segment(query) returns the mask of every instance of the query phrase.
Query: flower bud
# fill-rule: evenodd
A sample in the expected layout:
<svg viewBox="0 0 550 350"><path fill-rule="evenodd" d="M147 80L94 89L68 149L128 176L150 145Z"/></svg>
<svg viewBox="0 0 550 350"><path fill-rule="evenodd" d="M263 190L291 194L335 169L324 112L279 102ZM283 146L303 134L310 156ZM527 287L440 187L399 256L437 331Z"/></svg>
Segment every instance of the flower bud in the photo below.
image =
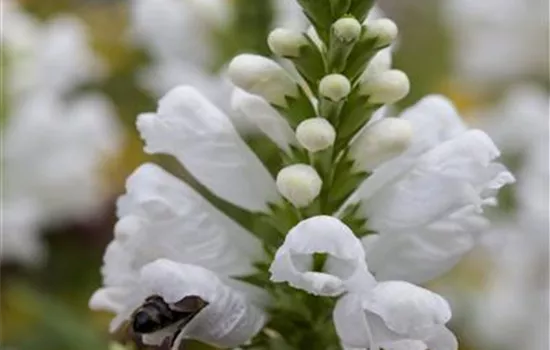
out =
<svg viewBox="0 0 550 350"><path fill-rule="evenodd" d="M380 74L391 69L392 59L392 52L390 47L384 49L379 51L371 60L368 64L361 77L360 76L360 81L366 81L369 79L371 79Z"/></svg>
<svg viewBox="0 0 550 350"><path fill-rule="evenodd" d="M320 193L322 185L322 181L320 177L313 167L303 164L295 164L283 168L278 174L276 180L277 187L282 196L297 207L304 207L310 204Z"/></svg>
<svg viewBox="0 0 550 350"><path fill-rule="evenodd" d="M383 18L370 21L367 24L367 37L377 38L377 47L387 46L393 42L397 38L398 32L398 28L396 24L391 20L387 18Z"/></svg>
<svg viewBox="0 0 550 350"><path fill-rule="evenodd" d="M237 86L250 93L261 96L271 103L283 108L287 107L286 96L299 97L299 91L298 86L291 78L282 67L272 60L266 58L258 55L247 54L243 54L236 57L229 63L228 74L233 83Z"/></svg>
<svg viewBox="0 0 550 350"><path fill-rule="evenodd" d="M361 33L362 26L356 19L351 17L343 18L338 20L334 23L332 27L333 27L334 33L339 40L347 43L352 42L358 39Z"/></svg>
<svg viewBox="0 0 550 350"><path fill-rule="evenodd" d="M293 58L299 57L301 47L307 45L308 43L305 37L300 33L287 29L281 28L277 28L270 33L267 40L269 47L273 53L277 55L282 57Z"/></svg>
<svg viewBox="0 0 550 350"><path fill-rule="evenodd" d="M312 118L305 120L299 124L296 130L296 136L301 146L311 152L317 152L325 149L333 145L335 140L336 134L334 127L330 123L330 122L323 118Z"/></svg>
<svg viewBox="0 0 550 350"><path fill-rule="evenodd" d="M388 104L396 102L403 98L408 94L410 87L410 83L406 74L398 70L388 70L372 77L361 83L360 90L360 94L369 96L369 102L377 104Z"/></svg>
<svg viewBox="0 0 550 350"><path fill-rule="evenodd" d="M367 127L357 138L352 144L350 148L350 154L355 161L355 165L361 170L366 171L371 171L381 164L399 155L407 149L411 141L413 131L410 122L407 120L395 118L384 118Z"/></svg>
<svg viewBox="0 0 550 350"><path fill-rule="evenodd" d="M334 102L340 101L344 98L350 93L351 89L351 85L348 79L344 76L340 74L331 74L326 76L320 81L319 86L319 91L321 95L329 99Z"/></svg>

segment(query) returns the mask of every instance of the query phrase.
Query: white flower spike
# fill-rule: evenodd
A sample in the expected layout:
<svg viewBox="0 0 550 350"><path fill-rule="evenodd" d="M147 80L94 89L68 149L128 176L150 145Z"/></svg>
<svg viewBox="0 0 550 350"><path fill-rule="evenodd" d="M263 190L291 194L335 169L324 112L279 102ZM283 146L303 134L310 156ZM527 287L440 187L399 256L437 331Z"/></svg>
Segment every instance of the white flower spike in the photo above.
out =
<svg viewBox="0 0 550 350"><path fill-rule="evenodd" d="M349 228L338 219L327 216L316 216L302 221L289 231L283 244L279 249L270 268L272 282L286 282L296 288L304 290L314 295L329 296L337 296L347 291L364 288L368 288L374 286L374 280L367 267L364 257L364 252L360 242ZM314 267L315 254L326 254L326 259L323 266L319 266L319 271L313 271Z"/></svg>

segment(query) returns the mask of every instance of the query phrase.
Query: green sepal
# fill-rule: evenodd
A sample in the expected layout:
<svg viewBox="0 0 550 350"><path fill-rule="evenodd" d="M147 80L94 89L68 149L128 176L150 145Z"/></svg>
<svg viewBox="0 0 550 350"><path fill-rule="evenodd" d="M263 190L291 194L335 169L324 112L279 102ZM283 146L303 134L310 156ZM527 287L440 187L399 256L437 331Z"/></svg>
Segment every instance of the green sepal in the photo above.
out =
<svg viewBox="0 0 550 350"><path fill-rule="evenodd" d="M323 54L318 47L309 36L304 34L304 36L308 42L308 44L301 47L298 57L286 57L292 61L297 70L307 83L313 94L317 94L317 90L320 80L324 77L326 70L326 66Z"/></svg>
<svg viewBox="0 0 550 350"><path fill-rule="evenodd" d="M339 101L333 101L322 96L320 96L319 99L318 110L319 108L319 116L327 119L330 123L334 125L337 121L339 116L346 101L346 98Z"/></svg>
<svg viewBox="0 0 550 350"><path fill-rule="evenodd" d="M351 5L349 9L349 13L355 17L361 22L363 22L367 17L374 4L374 0L352 0Z"/></svg>
<svg viewBox="0 0 550 350"><path fill-rule="evenodd" d="M359 94L359 90L357 87L350 95L347 102L344 106L340 115L340 119L336 129L337 131L337 138L335 142L335 151L338 152L348 145L351 140L366 124L371 118L374 112L382 106L377 104L378 105L369 104L367 96Z"/></svg>
<svg viewBox="0 0 550 350"><path fill-rule="evenodd" d="M359 213L361 207L361 203L360 202L347 205L343 212L340 216L341 221L347 225L354 233L359 239L367 235L377 233L374 231L369 229L367 223L368 223L367 219L363 218Z"/></svg>
<svg viewBox="0 0 550 350"><path fill-rule="evenodd" d="M343 73L348 64L348 58L352 52L358 39L351 41L346 42L337 37L332 26L331 28L330 35L330 39L328 48L327 57L328 69L329 73Z"/></svg>
<svg viewBox="0 0 550 350"><path fill-rule="evenodd" d="M284 96L287 103L287 107L286 108L271 104L273 107L286 118L291 127L294 129L305 119L312 118L316 116L316 112L309 98L302 88L303 87L299 87L299 96L295 98L291 96Z"/></svg>
<svg viewBox="0 0 550 350"><path fill-rule="evenodd" d="M320 38L326 43L328 43L330 28L332 22L331 4L329 0L297 0L303 10L305 15L315 28Z"/></svg>
<svg viewBox="0 0 550 350"><path fill-rule="evenodd" d="M339 209L340 207L348 198L369 175L367 172L357 171L354 165L354 160L350 158L348 153L344 152L336 164L332 181L332 187L329 194L328 202L328 206L335 211Z"/></svg>
<svg viewBox="0 0 550 350"><path fill-rule="evenodd" d="M376 48L376 38L370 37L367 34L367 28L363 25L360 39L355 44L353 49L348 56L346 68L343 73L350 81L353 84L359 79L370 61L378 51L385 47Z"/></svg>

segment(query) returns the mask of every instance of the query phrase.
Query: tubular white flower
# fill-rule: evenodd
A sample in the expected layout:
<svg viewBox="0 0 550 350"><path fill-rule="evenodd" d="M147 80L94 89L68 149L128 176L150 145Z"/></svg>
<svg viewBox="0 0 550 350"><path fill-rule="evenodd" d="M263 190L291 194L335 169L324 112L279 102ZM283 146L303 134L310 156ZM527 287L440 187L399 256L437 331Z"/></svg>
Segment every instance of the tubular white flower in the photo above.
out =
<svg viewBox="0 0 550 350"><path fill-rule="evenodd" d="M287 105L286 97L299 97L299 90L298 86L281 66L272 60L261 56L249 54L241 54L233 59L229 64L228 73L229 77L235 85L248 92L263 97L269 102L277 106L285 108Z"/></svg>
<svg viewBox="0 0 550 350"><path fill-rule="evenodd" d="M355 161L355 166L362 171L372 171L381 164L389 160L394 158L404 152L411 142L412 134L412 128L409 121L397 118L384 118L369 125L358 135L351 145L350 150L350 154Z"/></svg>
<svg viewBox="0 0 550 350"><path fill-rule="evenodd" d="M337 332L344 346L356 348L382 349L412 349L421 341L430 349L437 350L456 350L458 346L455 338L444 326L449 320L451 316L451 311L447 302L437 294L405 282L395 281L378 283L372 290L361 293L350 293L344 296L338 301L334 310L334 321Z"/></svg>
<svg viewBox="0 0 550 350"><path fill-rule="evenodd" d="M387 18L382 18L368 21L367 26L367 36L372 37L377 39L377 47L384 46L391 44L397 37L398 33L398 28L396 24L391 20Z"/></svg>
<svg viewBox="0 0 550 350"><path fill-rule="evenodd" d="M276 184L280 194L295 206L300 208L309 205L320 193L322 185L322 180L313 167L303 164L295 164L284 168L277 174Z"/></svg>
<svg viewBox="0 0 550 350"><path fill-rule="evenodd" d="M364 257L364 252L360 242L349 228L338 219L328 216L316 216L302 221L289 231L282 246L278 250L270 268L271 280L275 282L287 282L293 287L304 290L314 295L331 296L336 296L348 291L362 289L367 289L373 286L375 282L367 267ZM322 271L312 271L314 253L328 254Z"/></svg>
<svg viewBox="0 0 550 350"><path fill-rule="evenodd" d="M369 96L369 102L373 103L386 104L394 103L402 99L409 93L410 87L410 83L406 74L398 70L388 70L365 80L360 82L360 93Z"/></svg>
<svg viewBox="0 0 550 350"><path fill-rule="evenodd" d="M119 200L118 213L120 219L115 228L117 239L134 255L135 263L140 266L157 258L166 258L177 262L195 264L224 275L242 275L252 271L252 262L262 256L261 243L252 235L216 209L188 185L154 164L143 164L127 180L127 193Z"/></svg>
<svg viewBox="0 0 550 350"><path fill-rule="evenodd" d="M403 113L400 119L410 121L413 128L413 138L410 146L402 155L379 166L351 197L347 204L361 201L360 215L369 219L369 227L380 234L378 238L369 242L367 259L373 272L381 279L401 279L416 283L423 283L449 270L471 248L486 224L481 214L484 206L494 204L496 192L503 186L514 181L513 176L501 165L492 161L500 154L486 134L478 130L467 131L450 102L442 97L432 96L424 99ZM387 259L387 251L392 251L392 259Z"/></svg>
<svg viewBox="0 0 550 350"><path fill-rule="evenodd" d="M244 295L228 287L212 272L199 266L183 264L164 259L159 259L147 264L141 268L134 284L129 284L122 287L106 288L95 293L90 302L92 308L114 310L119 314L112 325L112 329L116 329L125 321L129 321L133 312L144 302L147 297L155 295L159 296L168 304L175 303L189 296L198 296L209 304L186 324L178 323L173 324L153 333L143 334L143 342L149 345L159 345L169 338L172 350L176 350L184 339L195 339L217 347L229 348L241 345L255 335L265 323L265 315L257 308L248 302Z"/></svg>
<svg viewBox="0 0 550 350"><path fill-rule="evenodd" d="M299 124L296 130L296 137L301 146L311 152L317 152L325 149L333 145L336 137L336 131L329 121L324 118L311 118L305 120Z"/></svg>
<svg viewBox="0 0 550 350"><path fill-rule="evenodd" d="M351 90L351 85L349 80L344 76L340 74L331 74L326 76L320 81L319 86L319 91L321 95L335 102L339 101L348 96Z"/></svg>
<svg viewBox="0 0 550 350"><path fill-rule="evenodd" d="M301 48L309 43L302 33L297 32L292 30L281 28L277 28L270 33L267 40L269 47L273 53L282 57L293 58L299 57Z"/></svg>
<svg viewBox="0 0 550 350"><path fill-rule="evenodd" d="M343 18L338 20L334 23L332 27L334 31L334 33L338 38L340 40L344 42L352 42L358 39L361 33L362 28L360 23L356 19L351 17Z"/></svg>
<svg viewBox="0 0 550 350"><path fill-rule="evenodd" d="M185 86L181 86L172 90L160 100L157 113L141 114L138 119L137 126L146 144L145 150L149 153L165 153L173 155L186 167L188 171L215 194L235 204L250 210L266 210L268 201L274 202L278 200L277 190L271 176L258 159L239 136L226 115L214 106L195 89Z"/></svg>
<svg viewBox="0 0 550 350"><path fill-rule="evenodd" d="M286 152L290 152L290 146L296 144L296 138L294 132L284 117L283 117L270 105L262 98L258 96L250 94L240 89L236 88L233 92L231 103L234 110L242 112L243 116L251 123L253 124L276 144L280 148Z"/></svg>

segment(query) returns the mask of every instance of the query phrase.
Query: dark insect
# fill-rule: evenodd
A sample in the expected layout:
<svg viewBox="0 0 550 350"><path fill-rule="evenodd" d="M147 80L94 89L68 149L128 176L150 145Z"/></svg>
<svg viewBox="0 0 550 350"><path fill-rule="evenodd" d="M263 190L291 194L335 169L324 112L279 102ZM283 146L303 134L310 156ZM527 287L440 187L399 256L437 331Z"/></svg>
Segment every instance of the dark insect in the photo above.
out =
<svg viewBox="0 0 550 350"><path fill-rule="evenodd" d="M144 303L134 312L131 320L132 330L136 333L145 334L152 333L177 323L181 323L182 327L189 322L204 308L209 304L198 296L188 296L175 303L166 303L162 297L157 295L153 295L145 299Z"/></svg>

